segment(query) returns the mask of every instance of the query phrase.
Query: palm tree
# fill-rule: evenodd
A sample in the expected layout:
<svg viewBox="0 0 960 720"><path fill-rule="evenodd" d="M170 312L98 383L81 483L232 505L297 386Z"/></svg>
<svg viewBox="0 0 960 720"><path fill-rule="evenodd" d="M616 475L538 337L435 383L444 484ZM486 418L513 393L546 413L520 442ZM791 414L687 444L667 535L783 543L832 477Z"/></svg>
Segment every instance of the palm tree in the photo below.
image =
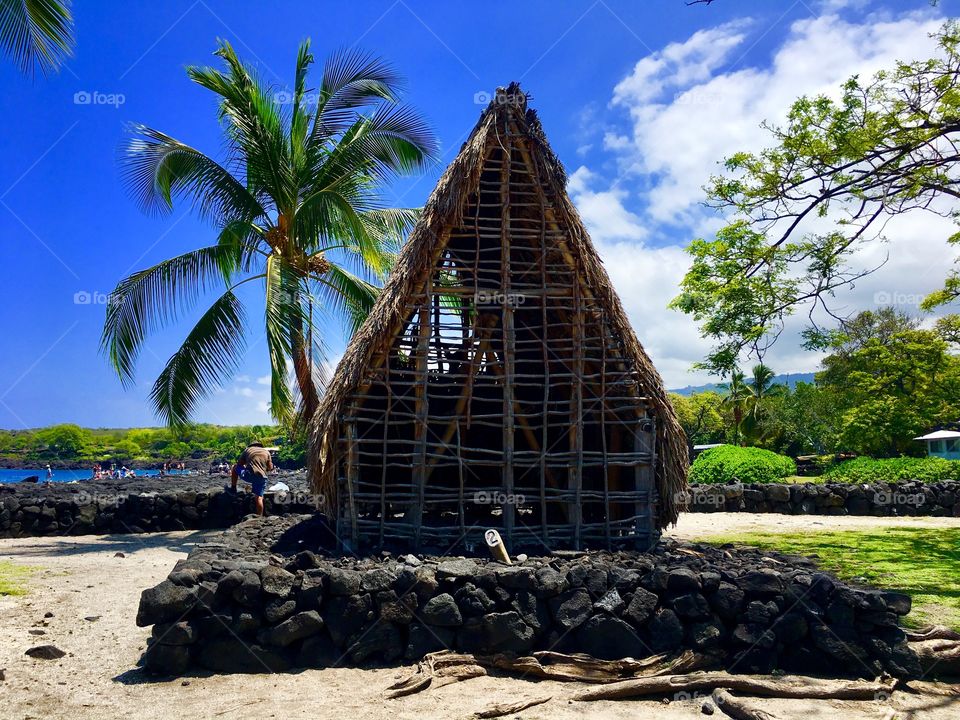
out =
<svg viewBox="0 0 960 720"><path fill-rule="evenodd" d="M748 387L750 394L749 404L750 408L749 413L756 421L761 414L765 399L782 395L785 389L784 385L772 382L776 376L774 371L760 362L752 368L752 375Z"/></svg>
<svg viewBox="0 0 960 720"><path fill-rule="evenodd" d="M730 377L730 381L719 386L725 393L722 403L731 408L734 422L733 431L734 444L740 445L742 438L742 426L744 419L744 411L751 396L751 392L745 381L745 374L738 369L732 369Z"/></svg>
<svg viewBox="0 0 960 720"><path fill-rule="evenodd" d="M306 76L313 61L308 41L299 47L292 94L277 92L259 81L225 41L214 54L223 60L227 70L193 67L186 70L190 79L216 94L229 157L223 164L160 131L137 125L122 149L122 165L126 180L145 211L171 212L174 197L189 199L200 216L213 222L218 233L213 243L135 273L120 282L110 300L101 345L124 384L133 382L135 365L147 336L195 306L203 292L220 287L222 292L196 324L157 378L150 396L156 412L171 427L183 427L200 400L235 373L248 327L236 288L255 281L264 287L266 344L271 368L271 413L281 424L292 425L297 403L288 375L291 364L304 416L310 417L318 404L319 339L314 334L317 316L325 314L356 328L369 310L404 235L417 216L416 210L384 208L380 195L383 185L393 176L422 168L434 153L434 138L417 114L397 102L398 75L381 60L351 52L336 54L326 62L312 110Z"/></svg>
<svg viewBox="0 0 960 720"><path fill-rule="evenodd" d="M15 62L24 74L31 74L37 67L44 74L57 71L73 50L73 20L68 3L57 0L0 0L0 46L5 54Z"/></svg>
<svg viewBox="0 0 960 720"><path fill-rule="evenodd" d="M762 426L767 408L769 399L781 396L785 390L785 386L773 382L776 374L770 368L761 363L753 367L750 379L746 383L747 396L745 403L745 413L741 426L741 433L745 438L749 438L756 442L762 441L768 434Z"/></svg>

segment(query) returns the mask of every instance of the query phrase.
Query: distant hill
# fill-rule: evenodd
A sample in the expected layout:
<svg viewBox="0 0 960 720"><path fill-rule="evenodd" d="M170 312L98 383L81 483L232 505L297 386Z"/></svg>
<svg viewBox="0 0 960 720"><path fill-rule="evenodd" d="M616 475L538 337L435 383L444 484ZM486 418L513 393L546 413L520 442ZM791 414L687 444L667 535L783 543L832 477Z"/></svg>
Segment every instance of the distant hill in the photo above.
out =
<svg viewBox="0 0 960 720"><path fill-rule="evenodd" d="M814 382L814 373L810 372L808 373L796 373L776 375L774 379L774 383L786 385L792 389L799 382L810 383ZM710 383L697 386L687 386L683 388L668 390L671 392L686 396L707 391L715 391L720 392L720 385L723 383Z"/></svg>

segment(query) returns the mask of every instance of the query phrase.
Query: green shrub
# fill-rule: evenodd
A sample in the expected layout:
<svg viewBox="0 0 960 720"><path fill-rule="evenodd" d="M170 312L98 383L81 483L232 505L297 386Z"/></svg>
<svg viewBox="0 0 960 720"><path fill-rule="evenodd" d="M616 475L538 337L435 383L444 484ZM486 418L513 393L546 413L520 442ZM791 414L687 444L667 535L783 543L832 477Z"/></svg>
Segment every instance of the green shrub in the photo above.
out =
<svg viewBox="0 0 960 720"><path fill-rule="evenodd" d="M791 458L760 448L723 445L705 451L697 456L691 468L689 479L692 483L726 484L739 482L744 483L764 483L775 482L796 473L796 464Z"/></svg>
<svg viewBox="0 0 960 720"><path fill-rule="evenodd" d="M949 480L960 480L960 462L937 457L929 457L921 458L905 457L882 459L861 457L842 462L827 470L824 477L829 481L855 483L892 482L908 480L919 480L925 482L935 482Z"/></svg>

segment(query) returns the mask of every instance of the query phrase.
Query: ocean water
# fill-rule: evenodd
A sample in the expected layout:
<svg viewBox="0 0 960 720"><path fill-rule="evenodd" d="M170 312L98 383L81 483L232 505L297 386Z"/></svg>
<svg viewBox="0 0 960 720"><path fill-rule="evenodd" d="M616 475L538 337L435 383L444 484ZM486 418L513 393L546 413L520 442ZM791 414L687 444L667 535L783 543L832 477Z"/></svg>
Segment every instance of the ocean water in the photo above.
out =
<svg viewBox="0 0 960 720"><path fill-rule="evenodd" d="M0 469L0 483L9 483L18 482L28 476L37 475L41 482L45 481L46 473L45 469ZM53 482L68 482L88 480L93 476L90 468L76 468L74 469L54 469ZM139 477L149 477L159 475L159 470L153 469L137 469L135 475ZM190 471L168 471L169 475L190 474Z"/></svg>

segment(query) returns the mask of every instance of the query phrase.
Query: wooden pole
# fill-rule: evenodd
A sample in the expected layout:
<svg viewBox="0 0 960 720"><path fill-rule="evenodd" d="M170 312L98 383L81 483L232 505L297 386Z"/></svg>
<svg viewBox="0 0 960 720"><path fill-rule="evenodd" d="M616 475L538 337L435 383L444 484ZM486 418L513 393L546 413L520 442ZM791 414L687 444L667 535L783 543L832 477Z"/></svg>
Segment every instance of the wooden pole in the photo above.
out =
<svg viewBox="0 0 960 720"><path fill-rule="evenodd" d="M466 533L465 510L465 501L464 492L465 488L464 471L464 464L462 450L460 423L458 418L456 429L456 433L458 468L458 514L460 526L461 537L465 539Z"/></svg>
<svg viewBox="0 0 960 720"><path fill-rule="evenodd" d="M423 522L428 426L428 411L429 399L427 388L429 378L428 355L429 351L431 304L430 278L427 277L427 302L422 305L419 312L418 340L416 358L417 376L418 380L415 390L415 412L416 418L414 430L418 448L413 474L415 501L413 509L414 535L414 546L419 549Z"/></svg>
<svg viewBox="0 0 960 720"><path fill-rule="evenodd" d="M607 404L606 395L606 386L607 330L605 313L601 312L599 320L602 348L601 373L601 396L600 421L601 443L603 458L603 485L604 507L604 530L607 549L611 549L611 527L610 522L611 518L608 453L607 448L606 425Z"/></svg>
<svg viewBox="0 0 960 720"><path fill-rule="evenodd" d="M385 372L386 400L382 447L382 466L381 477L379 539L379 547L383 547L386 516L386 495L388 456L389 430L391 423L392 397L392 384L390 374L390 360L388 352L384 362Z"/></svg>
<svg viewBox="0 0 960 720"><path fill-rule="evenodd" d="M347 437L348 443L346 477L350 518L350 535L352 546L350 551L357 552L359 539L358 530L358 515L355 498L357 479L356 430L354 412L354 406L350 405L350 415L347 421Z"/></svg>
<svg viewBox="0 0 960 720"><path fill-rule="evenodd" d="M513 536L515 517L513 460L515 436L514 421L515 414L513 385L515 342L514 317L514 302L511 296L510 177L511 149L511 128L508 120L504 125L504 137L501 143L503 160L500 171L501 231L501 275L503 346L503 482L507 500L503 508L504 527L508 549L513 547Z"/></svg>
<svg viewBox="0 0 960 720"><path fill-rule="evenodd" d="M575 307L573 322L574 377L572 385L571 410L571 427L573 446L574 464L571 468L571 477L575 498L575 504L572 515L574 523L574 548L579 550L581 546L582 520L582 483L583 461L583 406L582 389L584 364L583 353L583 337L584 333L580 286L580 279L576 277L574 297Z"/></svg>

